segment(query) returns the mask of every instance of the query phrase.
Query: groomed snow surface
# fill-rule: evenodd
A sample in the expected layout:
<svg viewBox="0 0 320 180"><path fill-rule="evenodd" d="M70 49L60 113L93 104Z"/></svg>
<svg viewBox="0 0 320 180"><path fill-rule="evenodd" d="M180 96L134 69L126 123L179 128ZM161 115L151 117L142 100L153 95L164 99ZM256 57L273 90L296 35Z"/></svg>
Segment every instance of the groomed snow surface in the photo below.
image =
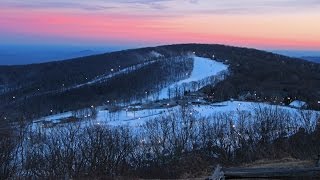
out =
<svg viewBox="0 0 320 180"><path fill-rule="evenodd" d="M160 91L159 99L167 99L169 98L168 91L169 88L173 88L177 86L180 86L184 84L188 85L189 84L193 82L198 82L207 78L214 76L216 76L223 72L227 71L228 67L228 66L220 62L205 58L195 56L194 59L194 64L193 69L190 76L186 79L177 82L165 88ZM208 84L201 84L196 90L197 90L207 85Z"/></svg>

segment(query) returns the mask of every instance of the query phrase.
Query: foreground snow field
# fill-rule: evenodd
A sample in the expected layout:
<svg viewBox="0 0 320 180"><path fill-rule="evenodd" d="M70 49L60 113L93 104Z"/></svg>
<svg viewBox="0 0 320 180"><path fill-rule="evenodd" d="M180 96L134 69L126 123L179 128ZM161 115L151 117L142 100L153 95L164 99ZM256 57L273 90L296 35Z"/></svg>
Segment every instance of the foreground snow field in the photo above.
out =
<svg viewBox="0 0 320 180"><path fill-rule="evenodd" d="M302 112L310 112L314 122L316 120L318 112L317 111L301 110L285 106L278 106L272 105L265 103L249 102L239 101L226 101L224 102L208 104L190 105L188 107L188 112L195 117L200 118L209 118L214 115L221 114L229 114L236 123L238 116L239 112L246 112L250 116L254 115L255 111L258 109L263 109L265 108L287 112L290 116L295 117L299 116ZM96 117L92 119L76 122L73 123L79 123L84 126L94 123L96 125L102 125L118 127L119 126L127 126L133 128L138 128L142 126L147 122L154 119L168 116L173 113L181 110L181 106L177 105L179 106L165 108L151 109L142 109L136 108L136 110L129 110L128 108L124 108L116 112L110 112L107 110L99 110ZM71 117L73 116L73 113L70 112L66 113L41 118L43 119L36 121L38 125L42 122L48 122L59 123L59 120Z"/></svg>
<svg viewBox="0 0 320 180"><path fill-rule="evenodd" d="M163 116L163 117L169 115L169 114L179 110L182 107L177 106L175 107L160 109L148 109L126 112L128 111L120 111L115 113L111 113L107 111L99 111L97 118L95 119L96 123L109 125L114 126L126 126L137 127L143 125L148 121ZM257 108L269 108L287 111L289 113L293 116L296 116L301 110L296 109L284 106L279 106L271 105L264 103L260 103L237 101L225 101L227 102L215 103L207 105L191 105L189 110L192 115L199 118L204 117L209 117L216 114L221 113L230 113L235 116L237 112L241 112L245 111L249 113L254 114L254 110Z"/></svg>

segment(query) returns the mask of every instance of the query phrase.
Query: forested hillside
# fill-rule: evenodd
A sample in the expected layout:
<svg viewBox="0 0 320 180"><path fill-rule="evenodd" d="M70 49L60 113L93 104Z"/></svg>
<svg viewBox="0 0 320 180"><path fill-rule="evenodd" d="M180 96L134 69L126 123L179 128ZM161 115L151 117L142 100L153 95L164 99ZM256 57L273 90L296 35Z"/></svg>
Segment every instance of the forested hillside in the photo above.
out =
<svg viewBox="0 0 320 180"><path fill-rule="evenodd" d="M230 73L225 80L216 85L203 88L203 92L209 95L213 95L212 100L215 101L236 98L243 94L255 94L255 100L274 102L283 102L287 97L307 101L311 108L315 109L319 108L320 92L320 65L315 63L300 60L258 50L220 45L192 44L184 44L182 45L172 45L121 51L57 62L19 66L0 66L0 112L8 117L21 118L36 117L56 112L62 112L79 108L88 107L92 105L101 105L107 101L118 102L132 101L144 97L146 92L150 94L175 81L185 78L192 69L192 63L188 63L188 53L193 53L197 56L211 58L229 65ZM111 77L106 81L99 81L99 83L90 83L102 77ZM179 59L186 59L184 66L179 63ZM127 72L119 73L113 77L113 75L124 70ZM136 70L130 72L132 68Z"/></svg>

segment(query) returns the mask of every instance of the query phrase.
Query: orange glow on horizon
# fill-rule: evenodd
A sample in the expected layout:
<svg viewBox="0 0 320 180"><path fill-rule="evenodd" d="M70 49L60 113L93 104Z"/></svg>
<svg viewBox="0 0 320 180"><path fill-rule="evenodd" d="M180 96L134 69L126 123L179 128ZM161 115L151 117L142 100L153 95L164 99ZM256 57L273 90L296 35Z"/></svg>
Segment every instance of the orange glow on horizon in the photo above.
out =
<svg viewBox="0 0 320 180"><path fill-rule="evenodd" d="M150 17L110 14L103 14L68 12L42 11L41 10L25 11L18 9L0 9L0 22L1 26L0 33L12 34L21 36L44 37L51 37L63 40L65 38L77 39L85 41L104 43L105 42L136 42L159 43L165 44L170 43L215 43L262 48L311 49L320 49L320 24L316 21L320 19L319 13L285 15L259 15L255 16L243 15L190 15L171 17Z"/></svg>

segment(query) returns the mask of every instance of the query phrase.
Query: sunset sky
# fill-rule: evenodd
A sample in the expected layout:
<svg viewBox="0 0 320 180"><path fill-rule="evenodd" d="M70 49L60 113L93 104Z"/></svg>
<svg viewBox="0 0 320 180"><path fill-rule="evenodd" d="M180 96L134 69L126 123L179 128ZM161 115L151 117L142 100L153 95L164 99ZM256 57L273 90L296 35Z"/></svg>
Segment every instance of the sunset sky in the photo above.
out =
<svg viewBox="0 0 320 180"><path fill-rule="evenodd" d="M115 1L110 0L0 0L0 45L72 45L134 47L165 44L194 42L199 43L214 43L253 47L263 49L291 49L320 51L320 0L119 0Z"/></svg>

